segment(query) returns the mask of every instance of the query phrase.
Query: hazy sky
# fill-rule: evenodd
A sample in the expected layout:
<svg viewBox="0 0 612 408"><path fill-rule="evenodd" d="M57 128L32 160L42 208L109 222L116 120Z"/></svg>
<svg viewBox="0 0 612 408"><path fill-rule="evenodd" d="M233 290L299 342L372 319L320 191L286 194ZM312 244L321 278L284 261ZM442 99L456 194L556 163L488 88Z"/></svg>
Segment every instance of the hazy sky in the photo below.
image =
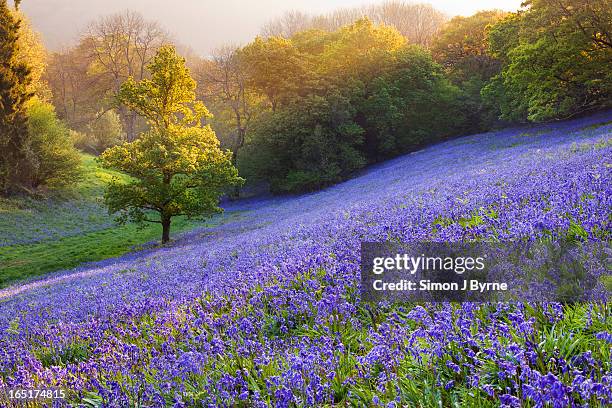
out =
<svg viewBox="0 0 612 408"><path fill-rule="evenodd" d="M23 0L21 8L31 19L35 28L42 33L47 47L55 50L74 43L88 22L100 15L110 14L128 9L140 12L147 18L157 20L179 41L188 46L201 55L205 55L215 48L228 43L239 44L247 42L259 33L261 27L264 23L288 10L297 10L314 13L326 12L342 7L378 3L384 0L205 0ZM495 8L514 11L520 6L521 0L498 0L494 1L480 0L428 0L415 2L427 2L449 15L469 15L479 10Z"/></svg>

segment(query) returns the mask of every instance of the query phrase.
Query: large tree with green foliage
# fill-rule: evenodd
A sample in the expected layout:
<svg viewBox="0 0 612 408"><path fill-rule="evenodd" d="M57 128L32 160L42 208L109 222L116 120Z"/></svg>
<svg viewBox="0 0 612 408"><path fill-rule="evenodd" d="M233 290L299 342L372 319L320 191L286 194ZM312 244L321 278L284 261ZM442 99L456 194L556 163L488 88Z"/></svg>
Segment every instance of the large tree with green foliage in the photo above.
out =
<svg viewBox="0 0 612 408"><path fill-rule="evenodd" d="M0 149L2 153L0 157L0 192L5 194L14 189L22 183L21 177L28 171L27 166L26 148L28 141L28 136L26 104L32 95L28 90L30 82L30 70L26 63L19 58L19 40L20 22L10 8L6 0L0 0Z"/></svg>
<svg viewBox="0 0 612 408"><path fill-rule="evenodd" d="M259 116L252 127L249 143L242 162L254 174L270 181L272 191L279 193L311 191L342 180L353 171L366 165L366 160L360 148L363 143L363 129L354 121L355 111L348 96L342 94L338 88L332 87L318 94L311 94L283 106L275 111Z"/></svg>
<svg viewBox="0 0 612 408"><path fill-rule="evenodd" d="M306 78L307 73L304 66L305 60L303 56L290 40L277 37L265 39L257 37L254 41L241 49L238 53L247 74L247 84L260 92L266 97L272 110L275 111L279 104L296 94Z"/></svg>
<svg viewBox="0 0 612 408"><path fill-rule="evenodd" d="M395 53L392 68L377 77L366 89L365 97L358 104L360 115L360 121L366 132L366 140L364 148L369 161L377 161L417 149L423 146L443 139L463 128L464 118L458 102L459 90L447 80L440 65L434 62L428 52L419 46L408 46Z"/></svg>
<svg viewBox="0 0 612 408"><path fill-rule="evenodd" d="M612 105L612 69L612 8L609 0L531 0L524 3L525 9L508 17L497 24L490 30L489 39L492 54L503 62L504 67L501 73L493 78L483 91L483 95L492 103L500 106L502 117L511 120L543 120L567 118L591 110Z"/></svg>
<svg viewBox="0 0 612 408"><path fill-rule="evenodd" d="M433 42L431 50L435 60L443 66L449 79L460 88L461 92L460 96L463 114L466 118L466 132L472 132L489 129L495 122L499 113L495 106L483 102L481 95L481 90L493 76L499 73L502 66L500 60L492 56L489 51L488 34L489 29L508 14L498 10L489 10L480 12L468 17L457 16L446 23Z"/></svg>
<svg viewBox="0 0 612 408"><path fill-rule="evenodd" d="M151 129L134 141L110 148L101 155L100 161L103 166L121 171L133 177L130 183L111 182L105 194L105 201L111 213L120 213L119 221L151 222L162 224L162 243L169 242L171 219L177 216L197 217L210 215L221 210L218 205L220 197L228 186L239 184L241 180L231 162L231 152L219 149L219 142L210 126L201 126L201 120L209 115L205 106L194 98L196 85L185 65L185 60L178 55L173 47L163 46L148 66L151 78L137 82L131 77L122 85L118 97L121 102L147 119Z"/></svg>

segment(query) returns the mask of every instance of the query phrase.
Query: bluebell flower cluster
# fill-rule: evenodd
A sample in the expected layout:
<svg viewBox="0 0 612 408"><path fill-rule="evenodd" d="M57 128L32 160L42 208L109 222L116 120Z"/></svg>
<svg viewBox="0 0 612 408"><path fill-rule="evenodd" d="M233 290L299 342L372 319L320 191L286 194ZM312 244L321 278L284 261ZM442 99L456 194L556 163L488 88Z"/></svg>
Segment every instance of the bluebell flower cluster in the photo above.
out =
<svg viewBox="0 0 612 408"><path fill-rule="evenodd" d="M114 223L112 218L108 217L107 212L103 207L101 202L85 200L72 200L50 199L43 202L33 200L25 201L24 208L15 209L8 214L0 218L0 247L7 246L31 244L99 231L112 227Z"/></svg>

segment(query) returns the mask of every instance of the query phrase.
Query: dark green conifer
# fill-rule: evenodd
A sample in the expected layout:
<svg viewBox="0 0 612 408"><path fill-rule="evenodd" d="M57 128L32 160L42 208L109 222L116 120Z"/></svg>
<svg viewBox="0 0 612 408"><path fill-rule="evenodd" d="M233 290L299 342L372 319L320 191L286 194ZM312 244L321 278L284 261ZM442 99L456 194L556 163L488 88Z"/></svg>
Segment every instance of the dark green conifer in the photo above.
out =
<svg viewBox="0 0 612 408"><path fill-rule="evenodd" d="M10 8L6 0L0 0L0 193L5 194L16 189L22 179L27 176L28 168L28 135L26 109L26 104L32 95L28 93L27 86L30 80L30 71L25 61L19 61L18 54L18 43L20 22ZM19 6L19 1L15 1L15 6Z"/></svg>

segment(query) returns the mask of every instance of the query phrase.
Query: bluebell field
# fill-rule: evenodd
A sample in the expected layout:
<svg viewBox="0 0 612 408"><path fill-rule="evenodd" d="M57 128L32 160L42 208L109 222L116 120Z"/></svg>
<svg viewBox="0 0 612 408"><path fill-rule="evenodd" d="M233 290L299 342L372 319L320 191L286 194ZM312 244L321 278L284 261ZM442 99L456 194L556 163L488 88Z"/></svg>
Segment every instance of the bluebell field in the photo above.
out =
<svg viewBox="0 0 612 408"><path fill-rule="evenodd" d="M610 406L612 402L612 309L606 301L581 304L380 304L376 308L359 302L359 250L361 241L413 241L504 240L543 236L609 242L612 198L612 112L573 121L502 130L448 141L370 168L359 177L320 192L298 197L274 198L228 203L227 212L241 211L242 217L209 230L197 230L175 245L60 274L44 280L0 291L0 387L59 387L67 390L67 399L54 401L53 406L155 407L228 406L357 406L380 407L421 406Z"/></svg>
<svg viewBox="0 0 612 408"><path fill-rule="evenodd" d="M22 244L31 244L89 233L110 228L113 224L112 219L106 216L106 211L99 202L82 200L78 201L72 200L50 199L43 203L33 200L29 203L29 208L17 209L8 217L0 218L0 247ZM41 219L40 213L44 213L44 218Z"/></svg>

